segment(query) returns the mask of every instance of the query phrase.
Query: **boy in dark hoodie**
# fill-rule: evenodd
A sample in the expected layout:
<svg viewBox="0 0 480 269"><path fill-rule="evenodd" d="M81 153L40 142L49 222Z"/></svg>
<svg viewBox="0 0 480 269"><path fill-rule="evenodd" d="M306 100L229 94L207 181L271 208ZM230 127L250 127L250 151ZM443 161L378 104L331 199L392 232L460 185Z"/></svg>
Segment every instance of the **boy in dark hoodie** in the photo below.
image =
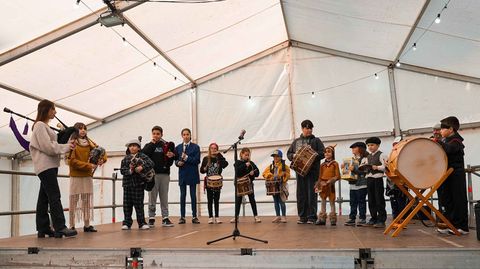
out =
<svg viewBox="0 0 480 269"><path fill-rule="evenodd" d="M458 230L462 234L468 234L469 229L468 224L468 205L466 189L466 180L464 166L464 148L463 139L458 132L460 126L459 121L456 117L450 116L440 121L441 125L441 129L440 131L442 138L441 140L437 141L443 148L447 154L448 162L448 167L454 169L452 172L439 189L439 196L440 202L444 207L445 216ZM437 231L445 234L449 233L454 234L449 228L444 229L440 228Z"/></svg>

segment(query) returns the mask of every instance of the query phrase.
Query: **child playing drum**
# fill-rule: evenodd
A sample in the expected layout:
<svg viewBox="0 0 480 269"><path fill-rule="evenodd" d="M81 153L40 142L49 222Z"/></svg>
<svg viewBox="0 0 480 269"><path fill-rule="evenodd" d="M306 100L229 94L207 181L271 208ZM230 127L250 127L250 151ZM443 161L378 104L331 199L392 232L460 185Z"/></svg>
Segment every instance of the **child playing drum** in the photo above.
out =
<svg viewBox="0 0 480 269"><path fill-rule="evenodd" d="M335 194L335 188L334 183L340 179L340 171L338 163L335 160L335 155L334 146L329 146L325 148L324 154L325 156L325 161L321 164L320 171L320 175L318 180L315 186L315 191L320 193L318 194L321 198L321 209L319 214L318 219L315 223L317 225L325 225L327 216L326 211L326 203L328 198L330 205L330 212L329 217L331 226L335 226L337 220L335 206L336 195Z"/></svg>
<svg viewBox="0 0 480 269"><path fill-rule="evenodd" d="M282 151L280 149L276 149L271 155L274 159L272 164L263 171L263 176L266 181L266 187L268 182L274 188L271 195L273 196L276 216L272 221L274 223L280 223L278 222L286 223L286 207L285 202L281 198L280 192L290 177L290 168L286 165L284 160L282 159L283 155ZM267 195L270 195L268 188L267 190Z"/></svg>
<svg viewBox="0 0 480 269"><path fill-rule="evenodd" d="M348 169L354 176L355 180L349 181L350 191L350 210L349 219L345 223L346 226L355 226L355 222L358 208L359 217L359 221L357 222L357 226L362 226L366 224L366 205L367 187L366 172L360 170L359 167L362 162L369 155L366 151L366 144L362 142L354 142L350 147L352 150L353 157L352 158L352 165L349 166Z"/></svg>
<svg viewBox="0 0 480 269"><path fill-rule="evenodd" d="M257 208L255 198L253 186L253 180L259 176L259 171L256 165L250 159L250 155L251 153L249 148L243 148L240 153L240 160L237 160L235 164L234 163L236 178L237 176L237 190L239 186L238 183L240 179L245 178L248 180L249 188L248 195L254 218L255 223L259 223L262 221L258 216ZM235 204L235 217L229 222L234 223L240 212L240 205L242 201L244 195L237 193Z"/></svg>
<svg viewBox="0 0 480 269"><path fill-rule="evenodd" d="M204 186L207 192L208 210L209 216L208 224L218 223L216 224L222 223L219 217L219 201L221 189L222 185L211 186L213 184L209 184L209 177L213 179L213 176L220 176L219 180L222 180L221 175L223 169L228 166L228 163L218 150L220 149L216 143L210 143L208 151L208 155L203 158L200 170L201 173L206 175L204 182ZM215 217L213 217L213 213L212 206L213 202L215 209Z"/></svg>

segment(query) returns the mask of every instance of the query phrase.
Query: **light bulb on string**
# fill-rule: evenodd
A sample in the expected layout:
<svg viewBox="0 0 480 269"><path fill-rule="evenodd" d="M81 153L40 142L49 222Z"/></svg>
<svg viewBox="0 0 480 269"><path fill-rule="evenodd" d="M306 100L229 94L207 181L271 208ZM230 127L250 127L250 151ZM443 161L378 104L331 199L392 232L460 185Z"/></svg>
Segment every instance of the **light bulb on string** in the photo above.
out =
<svg viewBox="0 0 480 269"><path fill-rule="evenodd" d="M415 51L417 50L417 47L415 42L412 47L412 50Z"/></svg>
<svg viewBox="0 0 480 269"><path fill-rule="evenodd" d="M74 9L78 9L79 8L80 0L76 0L73 6Z"/></svg>
<svg viewBox="0 0 480 269"><path fill-rule="evenodd" d="M397 60L396 65L395 63L396 67L400 67L401 65L400 60Z"/></svg>
<svg viewBox="0 0 480 269"><path fill-rule="evenodd" d="M314 98L315 98L315 92L312 91L311 93L311 97Z"/></svg>
<svg viewBox="0 0 480 269"><path fill-rule="evenodd" d="M253 100L252 96L248 96L248 102L251 104L253 104Z"/></svg>
<svg viewBox="0 0 480 269"><path fill-rule="evenodd" d="M156 62L153 62L153 67L156 69L158 66Z"/></svg>
<svg viewBox="0 0 480 269"><path fill-rule="evenodd" d="M376 72L374 75L375 79L377 79L378 81L379 77L377 73Z"/></svg>
<svg viewBox="0 0 480 269"><path fill-rule="evenodd" d="M128 43L125 37L122 37L123 44L126 48L128 45Z"/></svg>
<svg viewBox="0 0 480 269"><path fill-rule="evenodd" d="M435 21L435 23L439 24L441 22L440 13L439 13L436 18Z"/></svg>

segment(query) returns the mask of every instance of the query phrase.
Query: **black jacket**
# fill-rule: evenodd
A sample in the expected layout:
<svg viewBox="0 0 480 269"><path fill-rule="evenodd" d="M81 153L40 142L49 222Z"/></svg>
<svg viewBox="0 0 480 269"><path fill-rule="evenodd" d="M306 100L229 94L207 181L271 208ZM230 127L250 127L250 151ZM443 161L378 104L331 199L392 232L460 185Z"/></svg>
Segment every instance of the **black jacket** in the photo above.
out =
<svg viewBox="0 0 480 269"><path fill-rule="evenodd" d="M249 175L250 180L252 181L257 177L259 176L260 172L257 166L251 161L250 160L250 165L248 168L246 164L247 162L248 161L238 160L235 163L234 168L235 166L235 173L237 178L240 178L248 174L253 170L254 171L254 175Z"/></svg>
<svg viewBox="0 0 480 269"><path fill-rule="evenodd" d="M212 169L210 170L208 166L207 168L208 160L208 156L205 156L202 161L200 169L200 173L204 174L205 173L209 176L216 174L220 175L222 174L222 170L228 166L228 163L224 157L219 153L216 157L212 157L211 162L211 166L216 166ZM211 173L208 171L214 171L212 170L216 170L216 173Z"/></svg>
<svg viewBox="0 0 480 269"><path fill-rule="evenodd" d="M443 148L446 153L448 160L448 167L454 168L455 170L460 169L464 169L464 150L463 137L461 137L459 133L455 132L455 134L451 136L447 137L443 140L438 142Z"/></svg>
<svg viewBox="0 0 480 269"><path fill-rule="evenodd" d="M146 144L142 150L142 152L148 156L154 163L154 169L156 174L170 174L170 168L173 164L174 160L174 157L168 158L165 153L165 150L170 151L174 153L175 151L175 147L173 143L167 143L163 140L161 140L156 143L151 142Z"/></svg>

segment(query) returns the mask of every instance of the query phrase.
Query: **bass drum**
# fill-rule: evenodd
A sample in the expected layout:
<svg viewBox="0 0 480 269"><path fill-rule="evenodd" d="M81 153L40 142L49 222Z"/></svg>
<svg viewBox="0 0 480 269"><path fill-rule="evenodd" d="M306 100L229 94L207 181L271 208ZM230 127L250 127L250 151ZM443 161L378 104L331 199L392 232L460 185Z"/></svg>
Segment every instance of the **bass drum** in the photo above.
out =
<svg viewBox="0 0 480 269"><path fill-rule="evenodd" d="M390 178L395 179L399 179L396 170L400 172L413 186L419 189L426 189L431 187L440 180L448 168L448 164L447 157L443 149L438 143L426 138L414 138L401 141L393 147L386 164L386 175Z"/></svg>

